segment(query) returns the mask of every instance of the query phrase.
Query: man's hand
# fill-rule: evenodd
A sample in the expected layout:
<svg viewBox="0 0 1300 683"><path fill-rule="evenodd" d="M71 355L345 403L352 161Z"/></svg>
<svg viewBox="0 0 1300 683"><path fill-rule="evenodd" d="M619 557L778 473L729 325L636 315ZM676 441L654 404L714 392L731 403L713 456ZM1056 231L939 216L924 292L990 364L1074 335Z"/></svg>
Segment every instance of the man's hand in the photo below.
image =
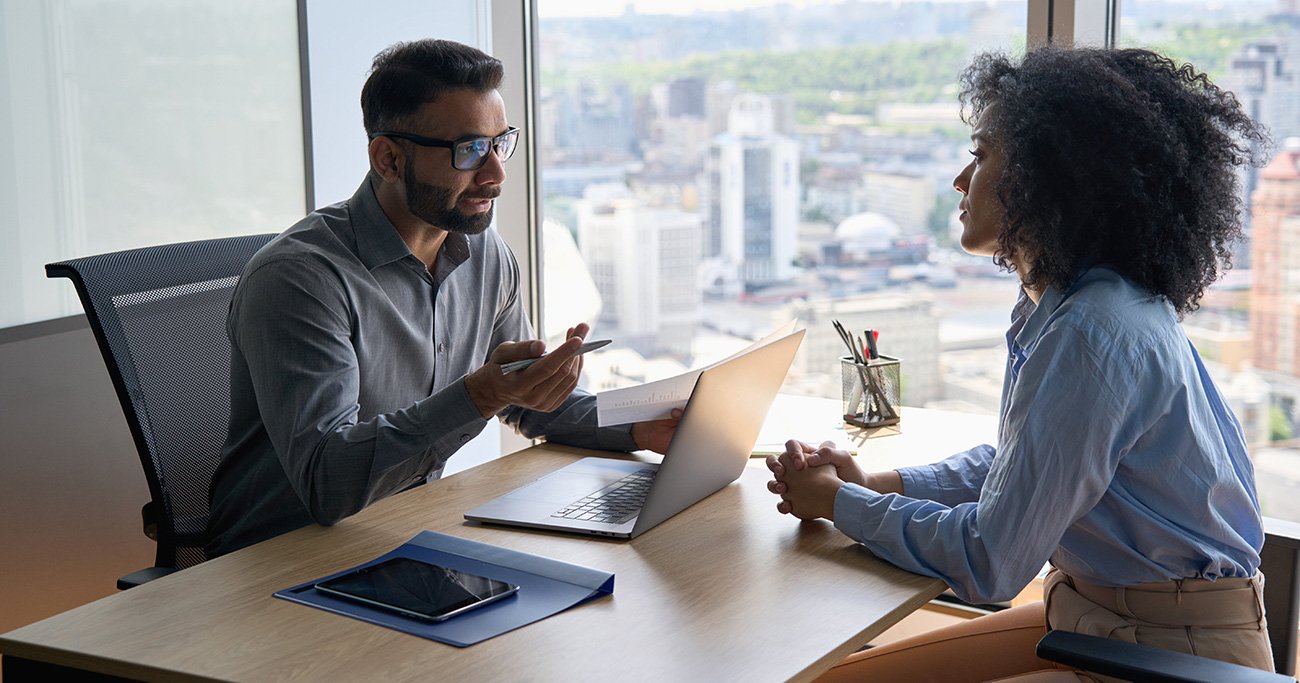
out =
<svg viewBox="0 0 1300 683"><path fill-rule="evenodd" d="M669 418L646 422L634 423L631 428L631 435L635 442L638 449L647 449L661 454L665 454L684 411L674 408Z"/></svg>
<svg viewBox="0 0 1300 683"><path fill-rule="evenodd" d="M550 412L560 407L577 385L582 367L582 358L576 354L589 330L589 326L583 323L569 330L563 343L526 369L502 375L501 366L507 363L541 356L545 351L545 343L539 340L503 343L494 349L488 363L465 377L465 384L471 399L484 417L489 418L510 405L514 405L543 412Z"/></svg>

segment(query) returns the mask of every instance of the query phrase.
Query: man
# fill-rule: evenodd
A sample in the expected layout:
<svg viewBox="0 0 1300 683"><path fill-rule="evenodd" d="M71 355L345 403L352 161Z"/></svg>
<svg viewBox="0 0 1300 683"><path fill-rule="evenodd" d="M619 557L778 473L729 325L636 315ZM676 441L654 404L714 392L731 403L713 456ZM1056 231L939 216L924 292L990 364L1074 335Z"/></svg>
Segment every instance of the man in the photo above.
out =
<svg viewBox="0 0 1300 683"><path fill-rule="evenodd" d="M542 355L545 344L535 339L520 302L518 266L500 236L487 228L520 132L508 126L501 94L502 63L477 49L447 41L426 40L395 45L378 54L361 96L371 170L351 199L313 212L263 248L246 266L233 298L227 327L232 347L232 412L229 434L211 488L208 554L217 556L314 522L328 526L387 496L440 475L444 462L496 415L526 436L592 448L666 451L676 419L610 428L595 427L595 397L575 388L582 364L576 351L589 329L584 323L570 329L565 341L527 369L503 375L501 364Z"/></svg>

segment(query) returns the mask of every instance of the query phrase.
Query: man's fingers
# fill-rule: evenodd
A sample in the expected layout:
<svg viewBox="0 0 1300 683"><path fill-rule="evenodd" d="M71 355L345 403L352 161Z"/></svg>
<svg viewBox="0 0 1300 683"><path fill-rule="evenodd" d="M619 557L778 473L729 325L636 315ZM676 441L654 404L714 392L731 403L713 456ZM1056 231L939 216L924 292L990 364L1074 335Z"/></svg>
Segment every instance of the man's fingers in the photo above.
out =
<svg viewBox="0 0 1300 683"><path fill-rule="evenodd" d="M498 364L504 364L541 356L545 350L545 344L540 340L527 340L515 342L503 342L494 349L490 356L491 361Z"/></svg>
<svg viewBox="0 0 1300 683"><path fill-rule="evenodd" d="M582 343L581 338L571 336L527 369L535 377L546 378L563 372L565 364L574 358Z"/></svg>
<svg viewBox="0 0 1300 683"><path fill-rule="evenodd" d="M785 493L787 489L786 485L782 482L773 480L767 483L767 487L771 493L777 494L779 495Z"/></svg>
<svg viewBox="0 0 1300 683"><path fill-rule="evenodd" d="M535 397L535 406L544 412L549 412L559 407L569 396L577 386L579 377L575 374L555 374L545 379L532 389L531 396Z"/></svg>
<svg viewBox="0 0 1300 683"><path fill-rule="evenodd" d="M551 412L560 406L571 391L571 387L567 389L564 382L552 383L536 394L537 397L536 402L537 409L543 412Z"/></svg>
<svg viewBox="0 0 1300 683"><path fill-rule="evenodd" d="M570 375L575 378L580 376L583 365L583 355L576 355L556 372L556 376Z"/></svg>

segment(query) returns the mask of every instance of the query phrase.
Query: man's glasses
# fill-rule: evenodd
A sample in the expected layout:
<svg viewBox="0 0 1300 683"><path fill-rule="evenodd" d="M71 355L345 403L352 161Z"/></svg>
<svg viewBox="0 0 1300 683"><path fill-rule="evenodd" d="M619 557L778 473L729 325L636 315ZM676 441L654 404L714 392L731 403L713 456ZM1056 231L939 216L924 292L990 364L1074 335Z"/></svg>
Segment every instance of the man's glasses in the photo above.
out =
<svg viewBox="0 0 1300 683"><path fill-rule="evenodd" d="M370 140L382 136L410 141L420 146L448 148L452 150L451 164L456 170L473 171L482 168L486 162L489 151L494 151L500 160L504 162L512 156L517 145L520 131L515 127L511 127L504 133L495 137L467 137L452 141L431 138L409 133L386 131L374 132L369 135Z"/></svg>

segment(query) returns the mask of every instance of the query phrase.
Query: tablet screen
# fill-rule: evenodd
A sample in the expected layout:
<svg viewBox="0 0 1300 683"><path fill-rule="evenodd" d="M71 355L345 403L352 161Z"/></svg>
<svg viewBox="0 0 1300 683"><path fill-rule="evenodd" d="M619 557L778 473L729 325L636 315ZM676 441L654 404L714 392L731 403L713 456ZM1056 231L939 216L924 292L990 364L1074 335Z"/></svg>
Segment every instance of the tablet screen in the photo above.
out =
<svg viewBox="0 0 1300 683"><path fill-rule="evenodd" d="M316 584L318 590L391 610L420 619L439 621L510 595L518 590L518 586L473 574L407 558L395 558Z"/></svg>

